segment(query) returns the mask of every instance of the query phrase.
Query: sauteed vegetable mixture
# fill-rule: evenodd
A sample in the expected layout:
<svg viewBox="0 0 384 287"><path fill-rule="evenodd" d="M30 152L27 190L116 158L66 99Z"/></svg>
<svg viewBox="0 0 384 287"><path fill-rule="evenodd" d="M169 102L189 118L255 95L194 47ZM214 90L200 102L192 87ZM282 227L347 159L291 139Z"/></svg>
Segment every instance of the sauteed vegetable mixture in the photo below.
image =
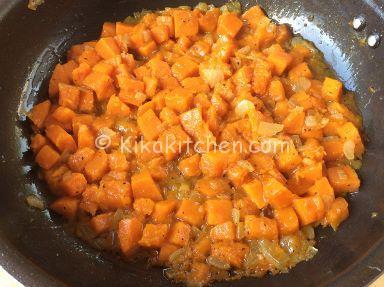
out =
<svg viewBox="0 0 384 287"><path fill-rule="evenodd" d="M276 24L267 17L258 5L241 14L239 3L232 2L220 8L201 3L195 7L168 8L157 12L144 11L121 22L103 24L100 39L73 46L68 53L66 62L55 67L49 85L49 98L33 107L29 115L34 131L30 146L41 169L41 175L56 198L49 208L66 218L77 235L99 249L117 251L127 260L147 258L151 264L163 266L167 277L190 286L202 286L217 280L237 279L243 276L262 276L268 272L274 274L287 271L299 262L312 258L316 254L314 226L330 227L336 230L349 214L345 194L359 190L360 181L355 170L360 167L364 148L361 136L361 119L351 102L351 95L345 92L341 82L333 77L317 50L308 42L291 34L287 26Z"/></svg>

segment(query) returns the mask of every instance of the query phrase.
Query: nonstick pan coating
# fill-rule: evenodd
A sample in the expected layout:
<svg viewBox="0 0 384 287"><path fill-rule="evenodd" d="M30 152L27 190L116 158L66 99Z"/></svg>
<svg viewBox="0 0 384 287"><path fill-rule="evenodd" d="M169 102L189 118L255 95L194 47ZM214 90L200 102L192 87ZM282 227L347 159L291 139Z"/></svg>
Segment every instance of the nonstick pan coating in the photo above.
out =
<svg viewBox="0 0 384 287"><path fill-rule="evenodd" d="M198 1L162 0L151 1L133 0L48 0L35 12L28 10L26 0L0 0L0 212L0 264L26 286L116 287L139 286L167 286L171 284L163 277L161 268L147 268L145 264L127 264L114 255L95 251L65 232L58 217L48 212L39 212L28 207L25 202L25 194L44 192L44 185L38 180L27 145L30 130L23 114L35 102L47 96L48 78L55 64L64 58L66 50L73 44L97 38L103 21L117 21L141 9L159 9L168 6L195 5ZM367 139L367 150L360 174L363 182L360 192L349 196L351 215L336 234L329 229L316 231L319 252L313 260L300 264L289 273L273 277L269 276L262 279L247 278L239 281L217 283L215 286L298 286L364 286L380 273L384 265L384 199L384 103L383 99L384 85L384 47L371 49L361 43L366 33L384 31L384 17L383 2L378 0L355 1L351 0L294 0L290 1L266 0L262 1L242 1L244 9L259 2L273 19L289 24L319 48L349 90L356 92L359 106L362 111ZM365 15L368 27L362 32L356 33L348 23L357 15ZM209 1L219 6L225 1ZM372 218L374 211L379 215Z"/></svg>

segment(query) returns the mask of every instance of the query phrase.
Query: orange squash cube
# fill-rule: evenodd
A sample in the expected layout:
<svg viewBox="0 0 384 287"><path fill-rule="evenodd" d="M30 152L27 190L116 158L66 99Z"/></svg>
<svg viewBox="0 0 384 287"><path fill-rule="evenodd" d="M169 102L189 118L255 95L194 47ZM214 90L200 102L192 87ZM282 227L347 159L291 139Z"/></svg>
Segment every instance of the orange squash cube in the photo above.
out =
<svg viewBox="0 0 384 287"><path fill-rule="evenodd" d="M324 203L320 195L315 195L303 198L298 198L293 200L293 207L297 214L301 224L303 226L319 221L324 218L325 212L325 208Z"/></svg>
<svg viewBox="0 0 384 287"><path fill-rule="evenodd" d="M291 205L292 204L293 196L292 192L287 188L280 182L274 178L271 177L264 180L263 181L264 198L273 208L278 209L287 207Z"/></svg>
<svg viewBox="0 0 384 287"><path fill-rule="evenodd" d="M349 166L345 165L331 167L327 169L327 173L330 185L334 188L335 193L339 194L345 192L353 192L357 191L360 186L360 180L357 174L354 169Z"/></svg>
<svg viewBox="0 0 384 287"><path fill-rule="evenodd" d="M191 232L191 228L189 224L182 222L175 222L171 227L168 237L168 241L172 244L180 246L184 246L188 244L190 237Z"/></svg>
<svg viewBox="0 0 384 287"><path fill-rule="evenodd" d="M299 221L297 216L296 213L292 207L286 207L288 208L278 209L274 210L274 218L276 219L280 235L284 235L293 234L299 230Z"/></svg>
<svg viewBox="0 0 384 287"><path fill-rule="evenodd" d="M230 200L222 199L208 199L210 200L206 200L205 205L206 215L207 213L206 220L208 225L216 225L224 223L228 221L232 221L232 203Z"/></svg>
<svg viewBox="0 0 384 287"><path fill-rule="evenodd" d="M214 226L211 230L210 233L210 237L213 242L222 241L231 241L235 240L236 236L236 227L234 223L230 221Z"/></svg>
<svg viewBox="0 0 384 287"><path fill-rule="evenodd" d="M239 19L237 15L233 13L229 13L225 14L221 14L218 19L217 30L217 34L227 36L234 39L241 29L243 25L241 19Z"/></svg>
<svg viewBox="0 0 384 287"><path fill-rule="evenodd" d="M245 230L245 234L246 238L251 239L263 239L276 240L278 237L278 226L276 220L264 217L258 217L254 215L245 216L244 224Z"/></svg>
<svg viewBox="0 0 384 287"><path fill-rule="evenodd" d="M348 218L349 214L347 201L344 198L340 197L333 202L330 208L326 213L326 220L328 224L330 224L333 229L336 231L341 222L342 222Z"/></svg>
<svg viewBox="0 0 384 287"><path fill-rule="evenodd" d="M196 226L200 226L203 223L205 211L204 213L204 207L202 206L198 203L190 200L184 199L181 202L181 203L175 216L179 219L187 222L192 225Z"/></svg>
<svg viewBox="0 0 384 287"><path fill-rule="evenodd" d="M323 83L322 90L322 97L327 101L332 101L339 102L342 92L342 84L340 81L327 77L326 77Z"/></svg>
<svg viewBox="0 0 384 287"><path fill-rule="evenodd" d="M131 180L131 184L132 188L133 196L135 199L142 198L148 198L153 200L154 201L159 201L163 199L163 197L159 188L155 182L154 181L151 175L148 170L144 170L140 172L133 175L132 174Z"/></svg>

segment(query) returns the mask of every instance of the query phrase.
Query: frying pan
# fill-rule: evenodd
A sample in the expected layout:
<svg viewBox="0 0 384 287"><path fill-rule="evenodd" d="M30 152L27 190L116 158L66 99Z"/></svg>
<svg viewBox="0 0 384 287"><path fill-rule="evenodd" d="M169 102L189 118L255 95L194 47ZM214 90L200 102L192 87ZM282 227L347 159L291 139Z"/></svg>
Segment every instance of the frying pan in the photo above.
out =
<svg viewBox="0 0 384 287"><path fill-rule="evenodd" d="M46 97L49 75L57 62L65 59L65 51L73 44L97 38L103 22L121 20L136 11L143 9L158 9L168 6L195 5L198 1L182 0L160 0L152 1L130 0L48 0L35 12L28 10L26 0L0 0L0 264L26 286L116 287L137 286L166 286L170 284L164 277L160 268L148 268L145 263L125 263L115 255L94 250L66 232L59 217L46 211L41 212L29 208L25 202L25 195L32 194L43 195L48 200L44 186L37 176L32 156L27 147L30 130L23 114L36 102ZM384 103L383 98L384 46L372 49L361 43L368 33L384 31L384 2L379 0L286 0L244 1L242 3L244 8L260 3L272 19L292 25L294 33L300 33L318 47L348 89L356 92L357 102L363 114L367 149L360 172L362 183L360 192L349 196L350 216L336 234L328 228L316 230L319 252L312 261L300 264L289 273L273 277L269 276L261 279L247 278L239 281L215 283L215 286L296 286L364 286L376 277L384 267L384 187ZM368 23L363 32L355 32L348 23L357 15L363 15ZM209 1L220 6L225 1Z"/></svg>

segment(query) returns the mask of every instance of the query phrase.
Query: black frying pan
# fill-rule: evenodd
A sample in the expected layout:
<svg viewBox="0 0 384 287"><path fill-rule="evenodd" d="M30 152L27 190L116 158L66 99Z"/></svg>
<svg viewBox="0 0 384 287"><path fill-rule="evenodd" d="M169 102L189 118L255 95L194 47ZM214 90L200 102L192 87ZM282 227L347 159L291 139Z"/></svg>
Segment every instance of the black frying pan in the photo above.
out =
<svg viewBox="0 0 384 287"><path fill-rule="evenodd" d="M161 269L148 268L143 264L127 264L110 254L97 252L65 232L58 217L31 209L25 203L25 194L44 192L33 168L31 155L27 150L28 126L22 113L30 108L33 103L46 97L49 77L53 67L59 60L64 59L65 51L73 44L97 38L103 22L120 20L138 10L163 8L167 6L194 5L199 1L181 0L159 0L153 1L131 0L48 0L35 12L27 10L27 0L0 0L0 204L0 264L26 286L117 287L128 286L166 286L170 283L163 277ZM300 264L287 274L259 279L246 278L240 281L217 283L216 286L299 286L364 286L377 276L384 267L384 100L384 44L375 50L361 44L366 32L384 32L384 12L382 0L286 0L261 0L257 1L241 1L246 8L259 2L271 17L279 21L291 24L294 30L315 43L347 87L358 95L358 103L363 114L365 129L368 139L364 163L360 173L363 183L360 193L349 196L351 215L336 234L331 229L317 230L319 252L312 261ZM367 26L363 32L356 33L348 23L359 14L366 16ZM225 1L208 1L220 5ZM379 216L372 218L372 212L377 212Z"/></svg>

